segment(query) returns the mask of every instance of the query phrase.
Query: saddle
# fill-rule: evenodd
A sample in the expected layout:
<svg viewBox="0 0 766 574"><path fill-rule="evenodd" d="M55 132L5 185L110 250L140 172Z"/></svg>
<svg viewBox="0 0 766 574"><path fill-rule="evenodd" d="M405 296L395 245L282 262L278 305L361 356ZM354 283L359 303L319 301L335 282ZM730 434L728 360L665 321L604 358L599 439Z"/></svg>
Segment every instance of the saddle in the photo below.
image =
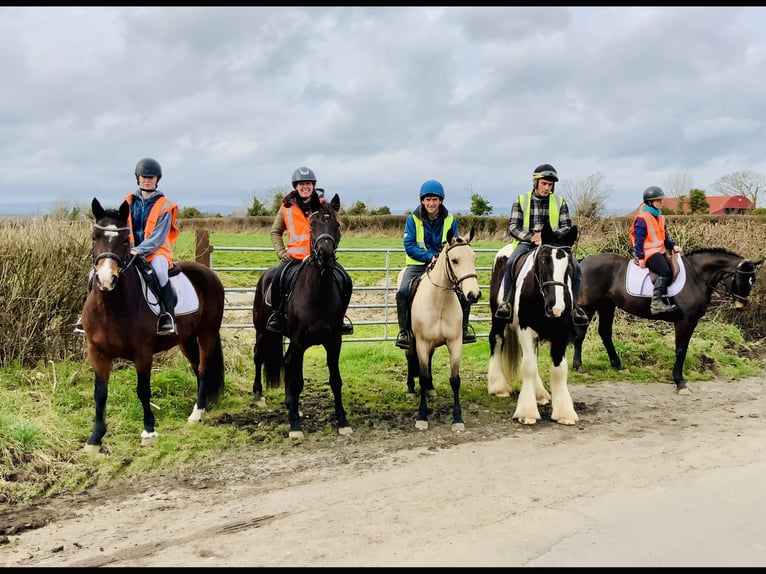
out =
<svg viewBox="0 0 766 574"><path fill-rule="evenodd" d="M635 296L652 297L654 282L658 275L647 268L641 268L634 256L634 258L628 260L625 281L625 287L627 292L631 295ZM668 256L673 272L672 282L668 285L667 296L673 296L679 293L684 286L686 281L686 271L685 266L681 261L679 254L673 254L672 258Z"/></svg>
<svg viewBox="0 0 766 574"><path fill-rule="evenodd" d="M307 259L303 259L300 263L288 266L282 271L280 279L280 284L282 292L288 301L298 277L306 264ZM344 301L350 301L352 285L350 279L345 275L341 269L336 266L334 269L334 277ZM271 283L268 288L267 301L273 307L271 299Z"/></svg>

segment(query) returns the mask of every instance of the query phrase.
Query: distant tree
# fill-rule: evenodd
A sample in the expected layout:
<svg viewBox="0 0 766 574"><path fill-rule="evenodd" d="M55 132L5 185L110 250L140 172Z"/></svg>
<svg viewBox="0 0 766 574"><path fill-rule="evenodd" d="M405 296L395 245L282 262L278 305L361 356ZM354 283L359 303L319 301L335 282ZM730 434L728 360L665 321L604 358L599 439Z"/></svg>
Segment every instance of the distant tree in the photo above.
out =
<svg viewBox="0 0 766 574"><path fill-rule="evenodd" d="M364 203L360 201L356 201L351 207L346 210L346 215L364 215L368 213L367 207Z"/></svg>
<svg viewBox="0 0 766 574"><path fill-rule="evenodd" d="M667 196L681 198L689 194L690 191L694 186L693 180L688 172L672 174L667 177L664 183L665 188L664 190Z"/></svg>
<svg viewBox="0 0 766 574"><path fill-rule="evenodd" d="M721 177L712 187L717 192L723 195L742 195L749 199L753 202L754 207L758 207L758 200L766 191L766 178L761 174L751 171L738 171Z"/></svg>
<svg viewBox="0 0 766 574"><path fill-rule="evenodd" d="M565 192L567 202L573 215L584 218L597 218L606 215L606 207L608 203L609 196L613 193L613 186L609 184L604 183L604 176L600 173L596 173L579 180L573 183L567 182L562 182Z"/></svg>
<svg viewBox="0 0 766 574"><path fill-rule="evenodd" d="M389 207L387 206L382 206L382 207L370 211L370 215L391 215L391 211Z"/></svg>
<svg viewBox="0 0 766 574"><path fill-rule="evenodd" d="M89 205L83 204L76 204L68 200L59 200L53 207L51 211L48 215L49 218L57 220L66 220L73 221L89 219L91 212Z"/></svg>
<svg viewBox="0 0 766 574"><path fill-rule="evenodd" d="M689 204L691 213L704 214L708 214L710 206L706 198L706 195L704 191L700 189L692 189L689 193Z"/></svg>
<svg viewBox="0 0 766 574"><path fill-rule="evenodd" d="M268 214L272 215L276 215L280 210L282 202L284 198L292 189L291 187L284 185L279 185L281 186L276 186L269 189L269 194L271 198L271 208Z"/></svg>
<svg viewBox="0 0 766 574"><path fill-rule="evenodd" d="M195 207L185 207L180 209L178 213L178 218L183 219L201 218L203 215L201 211Z"/></svg>
<svg viewBox="0 0 766 574"><path fill-rule="evenodd" d="M261 201L257 197L253 197L252 204L247 210L246 216L258 216L269 215L269 212Z"/></svg>
<svg viewBox="0 0 766 574"><path fill-rule="evenodd" d="M486 216L491 214L493 209L490 203L478 193L473 193L471 196L471 208L470 210L471 214L478 216Z"/></svg>

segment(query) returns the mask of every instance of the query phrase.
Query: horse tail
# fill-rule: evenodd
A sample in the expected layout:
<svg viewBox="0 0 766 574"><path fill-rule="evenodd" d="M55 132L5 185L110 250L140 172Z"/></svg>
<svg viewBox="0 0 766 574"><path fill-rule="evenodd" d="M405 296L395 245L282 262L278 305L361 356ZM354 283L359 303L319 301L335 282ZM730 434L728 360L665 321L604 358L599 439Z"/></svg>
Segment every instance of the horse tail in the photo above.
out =
<svg viewBox="0 0 766 574"><path fill-rule="evenodd" d="M220 334L217 334L215 341L215 345L212 352L204 354L204 373L205 381L204 388L205 398L208 403L213 404L219 399L223 392L225 384L224 371L224 358Z"/></svg>
<svg viewBox="0 0 766 574"><path fill-rule="evenodd" d="M268 388L280 388L283 353L283 345L281 336L273 335L267 335L260 339L261 348L259 351L264 360L263 369L264 367L264 377Z"/></svg>
<svg viewBox="0 0 766 574"><path fill-rule="evenodd" d="M508 381L515 382L519 376L520 364L522 357L522 353L517 331L517 329L510 325L506 325L504 343L502 347L502 362L506 380Z"/></svg>

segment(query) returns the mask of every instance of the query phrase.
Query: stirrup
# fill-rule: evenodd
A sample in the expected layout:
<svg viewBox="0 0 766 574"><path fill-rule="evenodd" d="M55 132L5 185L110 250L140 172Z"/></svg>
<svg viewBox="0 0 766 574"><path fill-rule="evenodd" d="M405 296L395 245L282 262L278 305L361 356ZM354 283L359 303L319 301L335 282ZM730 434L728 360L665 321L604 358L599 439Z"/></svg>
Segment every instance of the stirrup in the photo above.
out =
<svg viewBox="0 0 766 574"><path fill-rule="evenodd" d="M496 310L494 316L499 319L508 321L511 320L512 310L511 305L507 303L502 303Z"/></svg>
<svg viewBox="0 0 766 574"><path fill-rule="evenodd" d="M269 318L266 325L266 330L270 332L278 334L282 334L284 330L284 324L281 316L278 312L273 312Z"/></svg>
<svg viewBox="0 0 766 574"><path fill-rule="evenodd" d="M85 333L84 328L82 324L82 319L80 315L77 320L73 328L73 333L76 334L83 334Z"/></svg>
<svg viewBox="0 0 766 574"><path fill-rule="evenodd" d="M464 327L462 337L462 344L469 344L477 342L477 338L475 333L475 329L469 324Z"/></svg>
<svg viewBox="0 0 766 574"><path fill-rule="evenodd" d="M403 330L399 332L396 340L395 345L399 348L406 350L410 348L411 343L409 333Z"/></svg>
<svg viewBox="0 0 766 574"><path fill-rule="evenodd" d="M158 321L157 332L158 335L173 335L177 334L175 322L173 316L168 313L163 313L160 317Z"/></svg>
<svg viewBox="0 0 766 574"><path fill-rule="evenodd" d="M348 319L348 323L344 322L342 325L341 330L341 335L350 335L354 333L354 329L353 324L347 317L344 319Z"/></svg>

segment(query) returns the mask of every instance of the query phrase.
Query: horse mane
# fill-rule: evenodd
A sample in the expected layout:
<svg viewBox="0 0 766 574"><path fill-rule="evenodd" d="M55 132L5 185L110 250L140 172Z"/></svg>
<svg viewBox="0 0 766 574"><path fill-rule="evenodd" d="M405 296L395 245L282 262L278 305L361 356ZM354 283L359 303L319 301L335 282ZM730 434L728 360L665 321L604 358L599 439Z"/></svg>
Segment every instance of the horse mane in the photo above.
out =
<svg viewBox="0 0 766 574"><path fill-rule="evenodd" d="M114 208L105 209L102 219L114 219L123 222L127 221L121 215L119 210Z"/></svg>
<svg viewBox="0 0 766 574"><path fill-rule="evenodd" d="M734 252L726 248L720 247L698 247L691 250L685 255L690 256L697 254L707 253L714 254L720 254L729 255L735 257L742 257Z"/></svg>

